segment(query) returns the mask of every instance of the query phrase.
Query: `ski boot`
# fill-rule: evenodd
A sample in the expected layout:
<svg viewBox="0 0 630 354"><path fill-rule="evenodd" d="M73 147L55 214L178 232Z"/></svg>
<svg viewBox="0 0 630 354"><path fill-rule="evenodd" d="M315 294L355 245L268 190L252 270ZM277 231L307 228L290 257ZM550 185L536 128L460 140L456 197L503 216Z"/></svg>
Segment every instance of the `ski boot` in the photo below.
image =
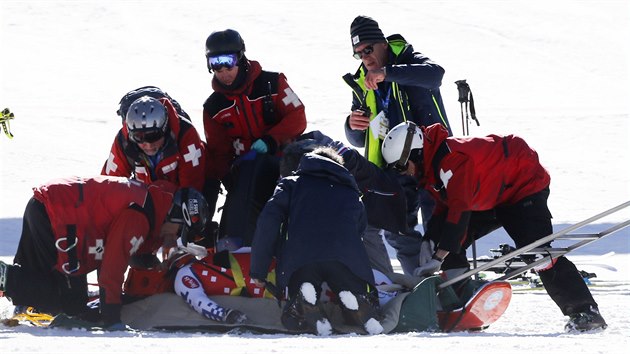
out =
<svg viewBox="0 0 630 354"><path fill-rule="evenodd" d="M233 309L229 309L231 310L226 311L226 314L224 318L224 322L228 324L240 324L244 323L248 319L246 315L242 312L238 310Z"/></svg>
<svg viewBox="0 0 630 354"><path fill-rule="evenodd" d="M599 329L603 330L607 328L607 324L599 312L598 307L591 306L585 311L576 313L569 315L570 319L565 326L565 332L582 332Z"/></svg>
<svg viewBox="0 0 630 354"><path fill-rule="evenodd" d="M356 295L349 291L341 291L338 295L342 306L345 319L351 324L362 326L366 331L368 333L373 335L382 333L384 330L378 319L378 306L370 299L368 295Z"/></svg>
<svg viewBox="0 0 630 354"><path fill-rule="evenodd" d="M7 107L0 112L0 125L2 128L5 134L9 139L13 139L13 135L10 130L10 120L12 120L15 118L14 113L10 112L10 111Z"/></svg>
<svg viewBox="0 0 630 354"><path fill-rule="evenodd" d="M317 295L314 286L310 283L303 283L298 294L286 304L281 317L281 321L285 328L294 331L312 333L318 335L330 335L332 332L332 327L329 321L326 317L317 300Z"/></svg>

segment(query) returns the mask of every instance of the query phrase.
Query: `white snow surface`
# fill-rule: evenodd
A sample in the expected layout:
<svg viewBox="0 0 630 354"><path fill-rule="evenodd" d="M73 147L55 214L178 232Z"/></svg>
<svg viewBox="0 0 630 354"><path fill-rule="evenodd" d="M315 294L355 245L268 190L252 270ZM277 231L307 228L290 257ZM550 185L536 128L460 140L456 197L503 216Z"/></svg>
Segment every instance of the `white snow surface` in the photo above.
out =
<svg viewBox="0 0 630 354"><path fill-rule="evenodd" d="M264 69L283 72L306 107L309 130L317 129L344 141L343 124L350 107L351 92L340 76L356 70L358 63L351 55L349 24L359 13L376 18L385 34L400 33L418 50L446 68L441 91L455 135L462 135L460 108L455 80L467 79L473 92L480 128L471 123L471 135L520 134L535 148L552 177L550 204L557 231L630 200L630 153L629 81L630 12L628 0L528 1L250 1L74 1L0 0L0 108L9 107L17 117L10 123L15 138L10 140L0 132L0 259L10 263L16 250L21 230L21 217L32 187L58 176L99 174L121 121L115 114L119 98L127 91L145 85L158 85L179 101L202 132L202 104L212 90L204 56L204 41L212 31L233 28L240 32L246 42L248 58L260 61ZM598 333L567 334L562 330L566 319L544 291L516 291L505 314L485 331L474 333L416 333L368 336L346 335L325 337L276 335L136 332L104 332L0 326L1 353L164 353L210 351L217 353L333 353L343 351L367 353L456 353L521 352L626 353L630 336L630 231L623 230L568 255L580 269L595 273L603 285L591 289L610 328ZM502 231L483 238L477 248L478 255L487 255L489 249L509 240ZM628 210L598 221L586 231L600 231L630 218ZM0 299L0 317L6 317L13 309L6 299ZM584 263L593 260L618 268L614 271ZM616 255L595 260L612 250Z"/></svg>

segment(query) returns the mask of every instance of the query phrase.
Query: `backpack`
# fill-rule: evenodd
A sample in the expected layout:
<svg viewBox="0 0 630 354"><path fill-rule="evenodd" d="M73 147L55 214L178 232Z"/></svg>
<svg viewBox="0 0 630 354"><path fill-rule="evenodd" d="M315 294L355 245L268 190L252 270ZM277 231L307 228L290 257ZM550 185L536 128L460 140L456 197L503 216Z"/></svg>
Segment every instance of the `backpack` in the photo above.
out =
<svg viewBox="0 0 630 354"><path fill-rule="evenodd" d="M145 86L134 90L130 91L124 95L121 99L119 103L119 108L116 113L121 117L124 123L124 121L127 113L131 104L140 97L147 96L157 99L166 98L170 100L179 115L191 120L190 116L183 110L178 102L163 91L159 88L155 86Z"/></svg>

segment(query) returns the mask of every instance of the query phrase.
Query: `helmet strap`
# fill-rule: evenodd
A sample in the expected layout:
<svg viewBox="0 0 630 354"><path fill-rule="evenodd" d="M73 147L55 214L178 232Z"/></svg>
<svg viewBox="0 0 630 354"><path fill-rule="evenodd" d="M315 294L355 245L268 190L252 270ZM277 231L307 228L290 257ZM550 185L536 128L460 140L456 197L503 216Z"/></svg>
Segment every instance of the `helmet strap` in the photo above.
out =
<svg viewBox="0 0 630 354"><path fill-rule="evenodd" d="M397 170L402 171L406 169L407 164L411 151L411 147L414 136L416 133L416 124L412 122L408 122L407 135L406 133L405 141L401 155L400 159L396 162L395 167Z"/></svg>

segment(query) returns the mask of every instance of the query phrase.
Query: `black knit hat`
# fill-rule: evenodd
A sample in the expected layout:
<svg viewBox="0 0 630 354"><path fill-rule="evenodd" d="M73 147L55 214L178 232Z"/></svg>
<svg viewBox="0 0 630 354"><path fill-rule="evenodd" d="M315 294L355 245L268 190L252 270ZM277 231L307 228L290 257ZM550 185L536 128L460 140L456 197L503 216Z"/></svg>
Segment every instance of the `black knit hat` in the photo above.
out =
<svg viewBox="0 0 630 354"><path fill-rule="evenodd" d="M385 42L386 40L383 33L379 27L376 21L370 17L364 16L357 16L353 21L350 28L351 38L353 49L359 45L367 42L372 43L381 42Z"/></svg>

